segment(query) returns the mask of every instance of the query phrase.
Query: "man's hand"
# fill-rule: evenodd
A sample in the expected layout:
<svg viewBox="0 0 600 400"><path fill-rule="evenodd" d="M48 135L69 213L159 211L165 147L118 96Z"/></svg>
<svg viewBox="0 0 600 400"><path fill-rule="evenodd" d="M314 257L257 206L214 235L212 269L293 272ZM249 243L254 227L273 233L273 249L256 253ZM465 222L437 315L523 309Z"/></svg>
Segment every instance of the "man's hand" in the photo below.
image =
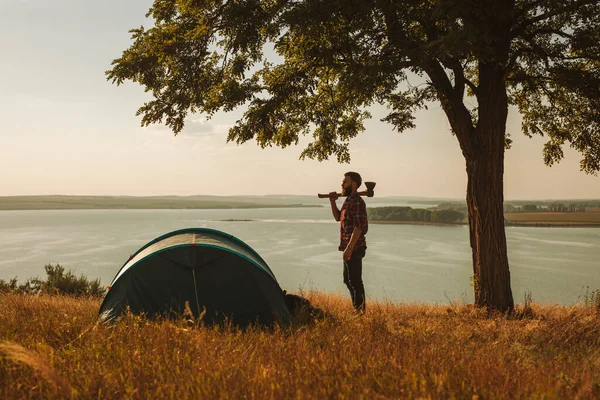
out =
<svg viewBox="0 0 600 400"><path fill-rule="evenodd" d="M343 253L343 259L344 261L348 261L350 260L352 255L353 249L346 247L346 248Z"/></svg>
<svg viewBox="0 0 600 400"><path fill-rule="evenodd" d="M330 192L329 194L329 198L331 201L335 201L336 200L339 198L339 194L336 192Z"/></svg>

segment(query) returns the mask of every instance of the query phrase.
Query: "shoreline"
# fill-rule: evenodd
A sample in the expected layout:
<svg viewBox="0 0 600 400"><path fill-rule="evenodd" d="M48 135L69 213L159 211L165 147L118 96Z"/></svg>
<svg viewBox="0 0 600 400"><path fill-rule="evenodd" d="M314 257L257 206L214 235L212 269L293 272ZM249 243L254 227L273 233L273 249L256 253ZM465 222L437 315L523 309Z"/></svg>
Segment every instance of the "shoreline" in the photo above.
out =
<svg viewBox="0 0 600 400"><path fill-rule="evenodd" d="M369 220L369 224L393 225L421 225L444 226L459 226L468 225L468 222L440 222L418 221L387 221Z"/></svg>
<svg viewBox="0 0 600 400"><path fill-rule="evenodd" d="M546 221L523 221L519 222L511 221L507 221L504 227L522 227L545 228L600 228L600 223L572 222ZM369 224L394 225L420 225L443 226L468 226L468 222L448 222L444 223L440 222L414 221L380 221L370 220Z"/></svg>
<svg viewBox="0 0 600 400"><path fill-rule="evenodd" d="M85 210L93 211L91 210L216 210L239 209L259 209L282 208L317 208L323 206L315 205L254 205L230 206L226 205L220 206L212 206L170 207L137 207L133 206L115 207L87 207L89 206L73 207L20 207L2 208L0 204L0 211L62 211Z"/></svg>
<svg viewBox="0 0 600 400"><path fill-rule="evenodd" d="M247 209L270 208L304 208L323 207L322 205L308 204L292 199L288 201L274 200L266 198L262 199L227 197L218 197L202 196L202 198L169 196L143 196L139 197L125 196L82 196L60 195L50 195L48 196L0 196L0 211L43 210L130 210L199 209Z"/></svg>
<svg viewBox="0 0 600 400"><path fill-rule="evenodd" d="M504 225L510 227L523 227L546 228L558 228L562 227L567 228L600 228L600 223L593 223L563 222L541 221L535 221L512 222L512 221Z"/></svg>

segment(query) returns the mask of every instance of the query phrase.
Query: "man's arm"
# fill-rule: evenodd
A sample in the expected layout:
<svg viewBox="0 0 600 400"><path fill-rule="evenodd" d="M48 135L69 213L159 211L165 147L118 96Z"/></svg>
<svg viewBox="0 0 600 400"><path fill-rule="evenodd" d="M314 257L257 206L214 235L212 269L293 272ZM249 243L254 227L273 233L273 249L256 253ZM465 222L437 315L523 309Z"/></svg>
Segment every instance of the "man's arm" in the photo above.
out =
<svg viewBox="0 0 600 400"><path fill-rule="evenodd" d="M353 251L356 244L360 237L362 232L360 228L358 227L354 227L351 235L350 240L347 247L348 247Z"/></svg>
<svg viewBox="0 0 600 400"><path fill-rule="evenodd" d="M360 228L356 227L354 227L351 235L350 240L346 248L343 253L343 259L346 260L350 260L353 251L356 244L360 237L362 232Z"/></svg>
<svg viewBox="0 0 600 400"><path fill-rule="evenodd" d="M339 222L340 220L340 211L337 206L336 201L338 197L337 193L333 192L329 194L330 196L330 202L333 216L335 220Z"/></svg>

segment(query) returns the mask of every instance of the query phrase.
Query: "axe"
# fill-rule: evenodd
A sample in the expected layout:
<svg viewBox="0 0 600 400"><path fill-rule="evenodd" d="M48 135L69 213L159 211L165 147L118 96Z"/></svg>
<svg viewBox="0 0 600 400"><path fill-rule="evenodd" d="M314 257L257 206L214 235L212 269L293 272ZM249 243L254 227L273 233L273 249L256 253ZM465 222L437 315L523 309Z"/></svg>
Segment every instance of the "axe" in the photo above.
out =
<svg viewBox="0 0 600 400"><path fill-rule="evenodd" d="M374 188L376 184L376 182L363 182L366 186L367 190L359 192L357 193L362 196L373 197L374 195ZM318 194L319 199L320 198L329 198L329 194ZM341 193L337 193L339 197L343 197Z"/></svg>

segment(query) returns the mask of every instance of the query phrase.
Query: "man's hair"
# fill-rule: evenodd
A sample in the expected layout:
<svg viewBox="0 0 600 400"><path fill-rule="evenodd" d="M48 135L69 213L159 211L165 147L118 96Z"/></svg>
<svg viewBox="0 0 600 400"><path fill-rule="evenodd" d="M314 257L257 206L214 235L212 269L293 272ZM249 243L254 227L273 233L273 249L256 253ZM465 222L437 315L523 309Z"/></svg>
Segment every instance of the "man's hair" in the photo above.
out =
<svg viewBox="0 0 600 400"><path fill-rule="evenodd" d="M349 176L352 181L357 183L357 188L361 186L362 180L362 179L359 173L355 172L347 172L343 175L345 176Z"/></svg>

